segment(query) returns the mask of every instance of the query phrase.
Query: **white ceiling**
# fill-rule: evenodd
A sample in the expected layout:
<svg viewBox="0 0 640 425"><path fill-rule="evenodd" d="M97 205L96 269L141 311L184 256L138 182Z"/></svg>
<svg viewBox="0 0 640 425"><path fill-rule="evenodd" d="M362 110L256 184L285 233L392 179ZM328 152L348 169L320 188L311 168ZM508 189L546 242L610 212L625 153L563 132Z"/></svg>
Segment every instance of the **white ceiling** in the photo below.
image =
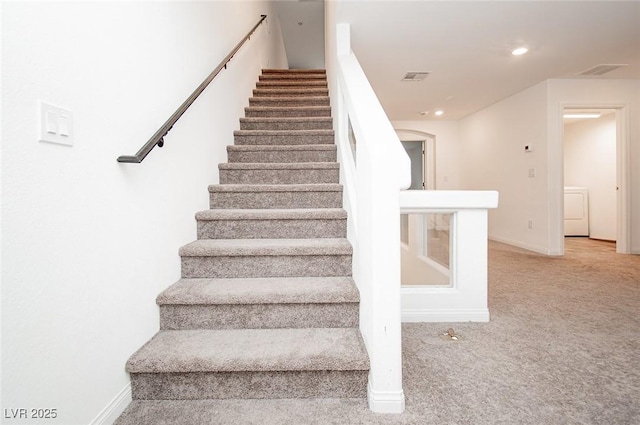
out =
<svg viewBox="0 0 640 425"><path fill-rule="evenodd" d="M351 23L352 47L391 120L417 120L430 119L457 120L549 78L640 78L640 1L380 1L346 0L339 9L339 22ZM575 75L599 64L626 64L630 65L598 77L584 77ZM403 75L410 71L430 71L430 75L422 82L400 82ZM516 58L510 54L512 49L522 45L529 47L529 53ZM432 112L439 108L446 112L441 118L433 117ZM422 111L431 111L426 117L418 114Z"/></svg>

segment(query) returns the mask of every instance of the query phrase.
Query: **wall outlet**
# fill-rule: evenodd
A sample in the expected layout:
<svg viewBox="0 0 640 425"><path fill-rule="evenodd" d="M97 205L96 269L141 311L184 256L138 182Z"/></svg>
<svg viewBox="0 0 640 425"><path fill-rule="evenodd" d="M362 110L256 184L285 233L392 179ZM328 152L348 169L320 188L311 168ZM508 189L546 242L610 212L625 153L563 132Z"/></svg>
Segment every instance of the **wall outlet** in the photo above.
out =
<svg viewBox="0 0 640 425"><path fill-rule="evenodd" d="M528 229L533 229L533 222L532 220L528 220Z"/></svg>

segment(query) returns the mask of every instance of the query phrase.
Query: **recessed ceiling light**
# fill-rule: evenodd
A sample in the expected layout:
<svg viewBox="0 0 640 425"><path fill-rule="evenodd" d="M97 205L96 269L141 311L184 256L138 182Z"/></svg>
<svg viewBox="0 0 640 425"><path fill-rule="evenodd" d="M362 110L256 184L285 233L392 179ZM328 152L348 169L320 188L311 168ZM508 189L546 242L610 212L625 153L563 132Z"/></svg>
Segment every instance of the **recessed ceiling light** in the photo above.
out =
<svg viewBox="0 0 640 425"><path fill-rule="evenodd" d="M515 49L510 53L515 56L519 56L524 54L528 52L528 49L525 47L520 47Z"/></svg>
<svg viewBox="0 0 640 425"><path fill-rule="evenodd" d="M567 113L562 116L566 118L587 119L600 118L601 114L599 113Z"/></svg>
<svg viewBox="0 0 640 425"><path fill-rule="evenodd" d="M441 110L437 110L436 112L435 110L435 115L438 116L442 116L444 113L445 112Z"/></svg>
<svg viewBox="0 0 640 425"><path fill-rule="evenodd" d="M423 112L419 112L419 115L425 116L429 114L429 111L421 111Z"/></svg>

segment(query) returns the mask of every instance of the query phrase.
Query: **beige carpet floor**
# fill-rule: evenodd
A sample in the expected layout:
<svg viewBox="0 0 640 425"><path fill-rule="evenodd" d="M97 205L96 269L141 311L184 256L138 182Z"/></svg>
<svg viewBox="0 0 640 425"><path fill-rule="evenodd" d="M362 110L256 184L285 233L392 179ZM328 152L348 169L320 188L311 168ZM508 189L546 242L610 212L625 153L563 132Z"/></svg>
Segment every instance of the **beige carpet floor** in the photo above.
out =
<svg viewBox="0 0 640 425"><path fill-rule="evenodd" d="M443 424L622 425L640 425L640 257L615 254L615 244L579 238L567 238L565 257L551 258L495 242L490 243L489 266L489 303L492 320L488 323L437 324L403 324L404 384L407 410L401 415L372 414L362 400L322 400L154 402L133 403L119 424L422 424ZM439 335L451 326L463 337L458 341L444 341Z"/></svg>

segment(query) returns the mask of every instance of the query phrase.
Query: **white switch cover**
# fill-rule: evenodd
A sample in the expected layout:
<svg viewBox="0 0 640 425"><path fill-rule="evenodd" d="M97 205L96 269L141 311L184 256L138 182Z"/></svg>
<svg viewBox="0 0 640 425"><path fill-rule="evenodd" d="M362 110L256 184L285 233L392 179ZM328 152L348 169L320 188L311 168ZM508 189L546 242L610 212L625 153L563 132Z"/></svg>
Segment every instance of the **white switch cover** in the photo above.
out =
<svg viewBox="0 0 640 425"><path fill-rule="evenodd" d="M40 137L39 141L59 144L73 146L73 121L71 111L41 102L40 105Z"/></svg>

